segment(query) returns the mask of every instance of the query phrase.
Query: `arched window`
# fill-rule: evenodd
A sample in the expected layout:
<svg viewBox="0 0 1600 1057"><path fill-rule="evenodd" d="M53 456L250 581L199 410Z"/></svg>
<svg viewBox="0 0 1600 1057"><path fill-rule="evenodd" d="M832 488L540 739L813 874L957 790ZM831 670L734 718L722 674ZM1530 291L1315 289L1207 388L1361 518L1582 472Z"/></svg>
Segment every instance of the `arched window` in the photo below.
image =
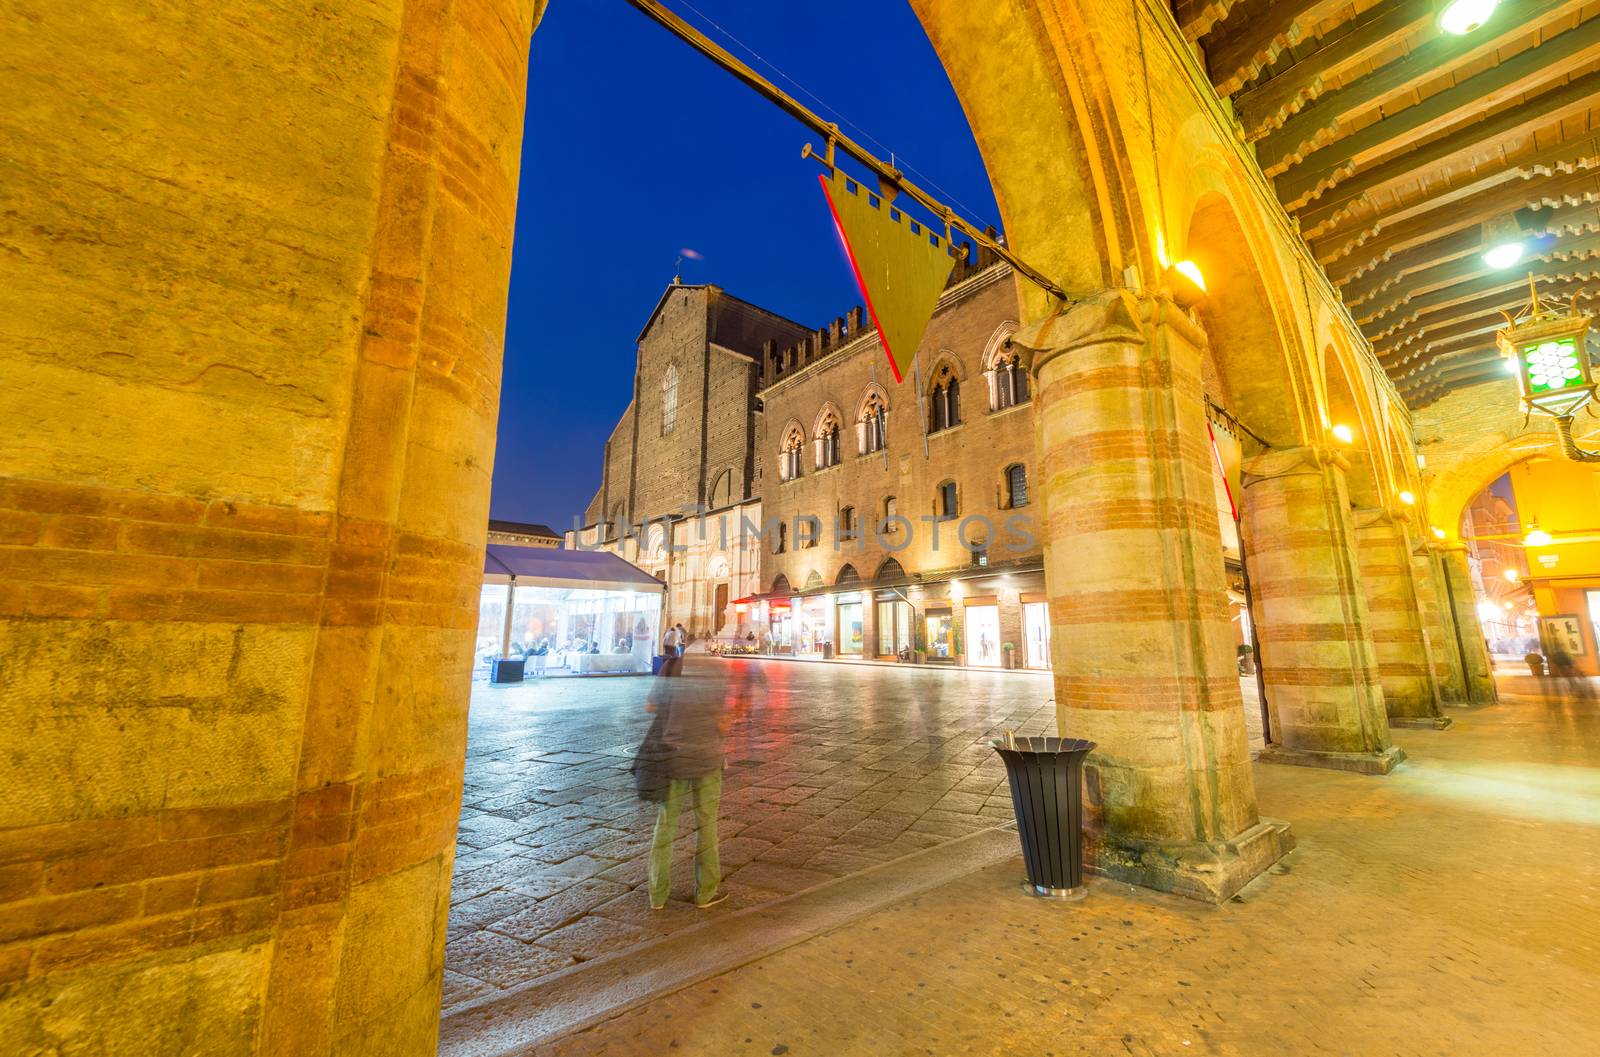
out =
<svg viewBox="0 0 1600 1057"><path fill-rule="evenodd" d="M712 509L718 509L728 505L733 501L731 492L732 476L731 470L724 470L716 479L711 490L708 506Z"/></svg>
<svg viewBox="0 0 1600 1057"><path fill-rule="evenodd" d="M820 572L813 570L808 576L805 582L805 589L812 589L824 586L824 582Z"/></svg>
<svg viewBox="0 0 1600 1057"><path fill-rule="evenodd" d="M773 580L771 592L775 595L788 595L792 593L792 589L790 583L785 575L780 573Z"/></svg>
<svg viewBox="0 0 1600 1057"><path fill-rule="evenodd" d="M780 479L785 481L795 479L801 475L802 454L804 447L804 436L799 425L791 427L785 437L780 457Z"/></svg>
<svg viewBox="0 0 1600 1057"><path fill-rule="evenodd" d="M1030 396L1027 369L1022 365L1018 352L1011 348L997 356L994 362L993 406L995 410L1005 409L1027 401Z"/></svg>
<svg viewBox="0 0 1600 1057"><path fill-rule="evenodd" d="M1027 480L1025 467L1019 463L1008 466L1005 471L1007 505L1012 508L1018 508L1027 506L1029 501Z"/></svg>
<svg viewBox="0 0 1600 1057"><path fill-rule="evenodd" d="M874 577L875 582L885 582L904 578L905 574L903 567L894 557L888 557L881 563Z"/></svg>
<svg viewBox="0 0 1600 1057"><path fill-rule="evenodd" d="M880 394L873 392L864 403L861 420L858 426L860 441L859 450L863 455L883 450L886 446L886 405Z"/></svg>
<svg viewBox="0 0 1600 1057"><path fill-rule="evenodd" d="M946 481L938 485L936 503L936 513L939 517L952 518L958 516L958 500L957 487L955 481Z"/></svg>
<svg viewBox="0 0 1600 1057"><path fill-rule="evenodd" d="M840 586L849 584L860 583L860 578L859 573L852 564L846 563L840 570L836 577L835 586Z"/></svg>
<svg viewBox="0 0 1600 1057"><path fill-rule="evenodd" d="M819 423L816 440L816 467L820 469L837 465L840 461L840 422L830 410Z"/></svg>
<svg viewBox="0 0 1600 1057"><path fill-rule="evenodd" d="M959 407L959 382L949 364L941 365L934 378L929 398L929 432L937 432L958 425L961 421Z"/></svg>
<svg viewBox="0 0 1600 1057"><path fill-rule="evenodd" d="M661 434L665 435L673 431L675 427L678 393L678 374L675 366L670 364L661 384Z"/></svg>
<svg viewBox="0 0 1600 1057"><path fill-rule="evenodd" d="M856 521L856 513L853 506L843 506L839 512L839 535L841 539L851 539L855 537Z"/></svg>
<svg viewBox="0 0 1600 1057"><path fill-rule="evenodd" d="M897 512L896 498L893 496L886 496L883 501L883 517L886 519L895 516Z"/></svg>

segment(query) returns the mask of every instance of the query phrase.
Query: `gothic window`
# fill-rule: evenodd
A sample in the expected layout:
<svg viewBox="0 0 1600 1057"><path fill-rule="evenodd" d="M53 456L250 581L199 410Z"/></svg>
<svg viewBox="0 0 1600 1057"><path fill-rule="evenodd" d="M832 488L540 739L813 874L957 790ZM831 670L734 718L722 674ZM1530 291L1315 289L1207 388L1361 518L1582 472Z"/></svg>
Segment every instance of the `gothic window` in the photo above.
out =
<svg viewBox="0 0 1600 1057"><path fill-rule="evenodd" d="M936 432L953 427L961 422L959 407L959 382L950 366L948 363L942 365L934 378L929 398L930 411L929 416L929 432Z"/></svg>
<svg viewBox="0 0 1600 1057"><path fill-rule="evenodd" d="M1027 480L1025 467L1021 464L1012 464L1006 468L1005 475L1008 506L1012 508L1026 507L1029 501Z"/></svg>
<svg viewBox="0 0 1600 1057"><path fill-rule="evenodd" d="M837 465L840 461L839 439L840 435L840 425L837 417L830 411L823 420L818 431L817 440L816 464L819 469Z"/></svg>
<svg viewBox="0 0 1600 1057"><path fill-rule="evenodd" d="M732 500L731 490L732 480L731 470L724 470L717 478L711 490L709 505L709 509L719 509L730 504Z"/></svg>
<svg viewBox="0 0 1600 1057"><path fill-rule="evenodd" d="M678 396L678 375L675 365L670 365L661 383L662 395L661 432L663 436L672 432L675 426Z"/></svg>
<svg viewBox="0 0 1600 1057"><path fill-rule="evenodd" d="M802 454L804 447L804 436L799 426L793 426L786 436L780 456L780 479L785 481L795 479L801 475Z"/></svg>
<svg viewBox="0 0 1600 1057"><path fill-rule="evenodd" d="M886 445L886 408L882 397L873 392L867 399L864 405L861 423L862 429L861 454L868 454L883 450Z"/></svg>
<svg viewBox="0 0 1600 1057"><path fill-rule="evenodd" d="M1029 397L1029 381L1026 369L1021 363L1018 354L1014 351L1003 353L996 358L994 367L995 387L995 410L1005 409L1027 401Z"/></svg>

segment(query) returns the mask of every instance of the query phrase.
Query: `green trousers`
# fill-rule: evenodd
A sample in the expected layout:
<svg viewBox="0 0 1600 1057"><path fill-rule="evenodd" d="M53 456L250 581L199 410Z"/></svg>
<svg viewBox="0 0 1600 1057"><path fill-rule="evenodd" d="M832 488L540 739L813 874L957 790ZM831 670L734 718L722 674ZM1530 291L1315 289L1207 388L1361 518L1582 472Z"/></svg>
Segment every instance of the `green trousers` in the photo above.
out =
<svg viewBox="0 0 1600 1057"><path fill-rule="evenodd" d="M672 847L677 835L679 817L686 799L693 794L697 831L695 865L696 903L706 902L714 897L720 884L720 864L718 850L717 821L721 788L721 775L719 771L691 779L674 779L670 781L667 797L659 806L649 864L648 881L649 900L653 906L663 906L670 896Z"/></svg>

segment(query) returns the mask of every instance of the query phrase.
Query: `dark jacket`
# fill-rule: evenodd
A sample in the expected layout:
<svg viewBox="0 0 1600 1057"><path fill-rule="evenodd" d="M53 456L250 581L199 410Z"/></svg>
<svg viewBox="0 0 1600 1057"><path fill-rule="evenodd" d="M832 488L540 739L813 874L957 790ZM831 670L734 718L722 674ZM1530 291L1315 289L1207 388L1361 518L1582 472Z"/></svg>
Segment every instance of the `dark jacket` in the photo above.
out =
<svg viewBox="0 0 1600 1057"><path fill-rule="evenodd" d="M657 680L650 697L659 714L664 714L664 739L669 751L667 769L669 777L676 779L690 779L721 771L723 764L723 721L725 702L717 680L699 676L679 677Z"/></svg>

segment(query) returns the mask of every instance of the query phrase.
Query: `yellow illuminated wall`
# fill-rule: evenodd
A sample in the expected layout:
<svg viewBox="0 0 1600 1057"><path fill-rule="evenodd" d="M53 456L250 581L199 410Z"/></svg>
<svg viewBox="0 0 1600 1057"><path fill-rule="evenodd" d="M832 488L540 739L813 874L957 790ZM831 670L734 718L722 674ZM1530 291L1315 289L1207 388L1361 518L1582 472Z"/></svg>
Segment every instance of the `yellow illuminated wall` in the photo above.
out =
<svg viewBox="0 0 1600 1057"><path fill-rule="evenodd" d="M1510 477L1524 533L1535 526L1554 537L1551 545L1526 548L1529 579L1540 615L1577 614L1585 634L1585 653L1577 658L1581 669L1590 674L1600 674L1594 630L1589 620L1585 590L1600 590L1600 466L1565 461L1538 459L1512 467Z"/></svg>

